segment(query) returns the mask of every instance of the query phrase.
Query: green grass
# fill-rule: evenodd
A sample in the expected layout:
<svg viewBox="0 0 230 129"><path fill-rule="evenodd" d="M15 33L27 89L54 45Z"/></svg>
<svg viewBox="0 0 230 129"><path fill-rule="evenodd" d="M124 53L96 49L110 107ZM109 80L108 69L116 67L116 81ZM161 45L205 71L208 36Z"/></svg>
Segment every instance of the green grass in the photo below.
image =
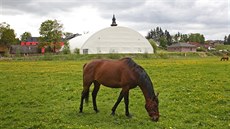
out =
<svg viewBox="0 0 230 129"><path fill-rule="evenodd" d="M219 61L219 58L213 57L206 58L152 59L135 59L135 61L144 67L151 78L153 82L155 91L160 92L159 99L160 103L159 108L161 116L159 122L152 122L149 117L144 107L144 98L140 89L136 88L130 91L130 113L134 116L128 119L125 115L123 101L119 105L115 116L110 116L111 109L119 94L120 89L112 89L103 87L99 90L97 101L100 112L96 114L93 109L91 98L88 106L84 104L84 113L78 113L82 88L82 65L90 60L65 61L60 60L54 61L0 61L0 128L29 128L33 129L42 128L97 128L142 128L147 129L158 128L162 129L181 128L203 128L230 129L230 76L229 72L230 68L230 61Z"/></svg>

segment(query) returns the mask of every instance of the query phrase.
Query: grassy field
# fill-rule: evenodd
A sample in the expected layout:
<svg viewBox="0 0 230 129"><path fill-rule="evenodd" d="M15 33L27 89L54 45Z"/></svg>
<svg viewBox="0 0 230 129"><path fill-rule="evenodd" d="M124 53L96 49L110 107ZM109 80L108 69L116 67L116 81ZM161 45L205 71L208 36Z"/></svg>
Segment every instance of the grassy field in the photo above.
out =
<svg viewBox="0 0 230 129"><path fill-rule="evenodd" d="M160 103L159 108L161 116L159 122L152 122L149 117L144 107L145 102L141 90L137 88L130 91L130 113L134 116L128 119L125 115L123 102L119 105L115 116L110 116L111 109L119 94L120 89L113 89L102 87L99 92L97 100L100 112L96 114L93 109L91 98L88 106L84 106L84 113L78 113L82 88L82 66L89 60L67 61L0 61L0 128L29 128L33 129L54 128L123 128L140 128L147 129L158 128L163 129L186 128L229 129L230 125L230 61L226 62L222 62L216 57L207 58L157 59L135 59L135 61L144 67L151 78L153 82L155 91L160 92L159 99Z"/></svg>

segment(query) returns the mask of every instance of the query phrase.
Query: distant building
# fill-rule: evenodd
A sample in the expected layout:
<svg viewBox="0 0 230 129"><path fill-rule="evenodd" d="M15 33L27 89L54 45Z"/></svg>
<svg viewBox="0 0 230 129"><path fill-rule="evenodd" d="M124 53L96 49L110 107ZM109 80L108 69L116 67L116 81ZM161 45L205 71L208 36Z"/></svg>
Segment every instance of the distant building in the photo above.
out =
<svg viewBox="0 0 230 129"><path fill-rule="evenodd" d="M29 46L25 45L24 46L18 45L11 45L10 49L10 53L13 54L27 55L32 54L38 54L39 52L38 46L36 45Z"/></svg>
<svg viewBox="0 0 230 129"><path fill-rule="evenodd" d="M223 45L224 43L224 41L220 40L208 40L205 42L209 44L213 46L211 47L214 47L218 45Z"/></svg>
<svg viewBox="0 0 230 129"><path fill-rule="evenodd" d="M29 37L29 39L28 37L26 41L22 41L21 43L21 46L25 46L38 45L39 44L38 39L38 37Z"/></svg>
<svg viewBox="0 0 230 129"><path fill-rule="evenodd" d="M39 43L38 37L30 37L25 41L23 41L19 44L21 45L11 45L10 50L10 54L19 54L24 55L22 54L26 55L35 54L41 53L44 54L45 52L46 46L45 46L42 48L40 48L38 47ZM63 47L64 45L64 41L62 41L61 43L60 41L60 46ZM60 49L56 49L55 52L59 52Z"/></svg>
<svg viewBox="0 0 230 129"><path fill-rule="evenodd" d="M80 54L99 54L118 53L153 53L153 49L151 45L148 40L135 30L125 27L117 26L116 20L114 15L113 15L111 27L108 27L97 32L92 35L86 40L82 43L78 43L78 44L82 44L79 49L80 49ZM68 42L70 42L70 46L75 46L71 44L77 44L77 40L72 40L72 39ZM79 37L75 39L79 39L82 37ZM72 48L70 49L74 49L76 48Z"/></svg>
<svg viewBox="0 0 230 129"><path fill-rule="evenodd" d="M197 46L186 43L175 43L177 44L172 44L172 45L167 47L167 50L173 52L196 52L196 47Z"/></svg>

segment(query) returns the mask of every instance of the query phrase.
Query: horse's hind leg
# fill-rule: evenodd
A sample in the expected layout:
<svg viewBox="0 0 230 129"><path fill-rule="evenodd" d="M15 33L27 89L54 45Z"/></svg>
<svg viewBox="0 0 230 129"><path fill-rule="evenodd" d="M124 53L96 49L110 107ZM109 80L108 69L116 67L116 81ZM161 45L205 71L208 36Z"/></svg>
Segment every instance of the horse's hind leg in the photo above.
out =
<svg viewBox="0 0 230 129"><path fill-rule="evenodd" d="M88 103L89 91L90 86L92 83L93 82L89 83L85 83L84 81L84 87L81 95L81 99L80 108L79 107L80 111L79 110L80 114L83 110L83 108L84 98L86 101L86 103Z"/></svg>
<svg viewBox="0 0 230 129"><path fill-rule="evenodd" d="M97 94L100 88L100 84L96 81L94 83L94 88L92 94L93 106L96 113L100 112L99 111L97 108L96 100Z"/></svg>

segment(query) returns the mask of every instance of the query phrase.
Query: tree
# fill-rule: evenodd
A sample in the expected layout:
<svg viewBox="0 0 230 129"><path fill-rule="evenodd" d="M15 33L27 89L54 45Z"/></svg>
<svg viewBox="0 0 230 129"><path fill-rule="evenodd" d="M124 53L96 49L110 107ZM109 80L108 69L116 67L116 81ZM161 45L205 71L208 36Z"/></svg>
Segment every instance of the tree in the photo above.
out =
<svg viewBox="0 0 230 129"><path fill-rule="evenodd" d="M204 44L205 42L205 36L204 38L203 34L196 33L194 34L190 34L189 37L189 41L192 42L196 42Z"/></svg>
<svg viewBox="0 0 230 129"><path fill-rule="evenodd" d="M150 30L147 34L146 38L148 39L152 39L156 42L159 42L161 47L165 47L164 48L172 44L172 37L168 31L167 30L163 31L160 27L156 27L154 30Z"/></svg>
<svg viewBox="0 0 230 129"><path fill-rule="evenodd" d="M227 40L227 44L230 45L230 35L229 33Z"/></svg>
<svg viewBox="0 0 230 129"><path fill-rule="evenodd" d="M181 34L180 42L188 42L189 40L188 35L186 34Z"/></svg>
<svg viewBox="0 0 230 129"><path fill-rule="evenodd" d="M39 32L41 36L40 38L40 42L44 42L41 44L48 44L48 48L49 47L51 48L53 52L56 52L56 49L60 49L61 45L60 47L60 43L62 40L63 31L62 33L63 27L63 25L57 22L59 21L55 20L48 20L44 22L43 22L40 27Z"/></svg>
<svg viewBox="0 0 230 129"><path fill-rule="evenodd" d="M2 23L0 23L0 45L2 45L8 47L13 44L16 44L17 43L16 36L16 35L13 29L10 28L10 25L4 22Z"/></svg>
<svg viewBox="0 0 230 129"><path fill-rule="evenodd" d="M229 35L224 37L224 44L226 45L230 45L230 33Z"/></svg>
<svg viewBox="0 0 230 129"><path fill-rule="evenodd" d="M174 41L173 39L173 41L177 43L178 42L180 41L180 35L181 35L179 31L178 33L173 36Z"/></svg>
<svg viewBox="0 0 230 129"><path fill-rule="evenodd" d="M21 41L26 41L28 39L26 38L32 37L31 33L29 32L24 32L21 36Z"/></svg>
<svg viewBox="0 0 230 129"><path fill-rule="evenodd" d="M168 47L167 46L167 41L165 36L161 36L163 37L160 37L160 46L162 46L164 48Z"/></svg>
<svg viewBox="0 0 230 129"><path fill-rule="evenodd" d="M227 36L225 36L224 39L224 43L226 46L227 42Z"/></svg>
<svg viewBox="0 0 230 129"><path fill-rule="evenodd" d="M172 37L168 31L166 29L165 31L165 35L167 42L168 47L169 46L172 45Z"/></svg>

